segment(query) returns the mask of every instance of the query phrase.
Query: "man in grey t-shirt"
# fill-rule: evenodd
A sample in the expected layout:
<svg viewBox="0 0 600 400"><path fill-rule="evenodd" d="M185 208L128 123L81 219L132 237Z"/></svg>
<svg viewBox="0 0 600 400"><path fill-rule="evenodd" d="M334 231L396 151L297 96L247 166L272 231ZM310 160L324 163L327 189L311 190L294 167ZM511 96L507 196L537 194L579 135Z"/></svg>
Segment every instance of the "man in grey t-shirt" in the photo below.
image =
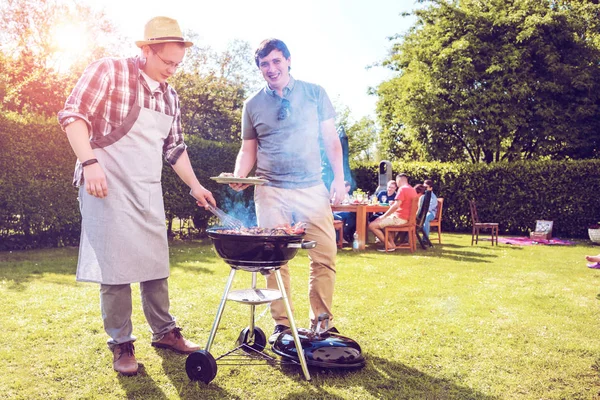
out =
<svg viewBox="0 0 600 400"><path fill-rule="evenodd" d="M253 95L244 103L242 122L242 134L243 142L237 158L234 174L238 177L246 177L257 163L256 175L268 179L269 183L255 188L255 203L259 226L268 228L299 222L307 223L306 238L318 242L317 247L308 251L310 260L309 294L311 326L316 324L318 315L325 312L330 315L330 329L335 332L332 310L332 302L335 279L335 258L337 252L330 199L338 205L345 195L341 147L334 123L335 111L324 89L318 85L296 80L289 74L291 58L288 48L281 40L267 39L261 43L255 54L255 61L268 85ZM271 313L276 325L274 333L268 340L272 343L278 334L290 326L283 303L280 299L271 304ZM334 173L334 179L328 192L321 179L320 140L322 141ZM281 268L285 289L290 298L290 273L287 265ZM267 276L267 287L278 288L274 274ZM234 189L241 190L248 186L232 183Z"/></svg>

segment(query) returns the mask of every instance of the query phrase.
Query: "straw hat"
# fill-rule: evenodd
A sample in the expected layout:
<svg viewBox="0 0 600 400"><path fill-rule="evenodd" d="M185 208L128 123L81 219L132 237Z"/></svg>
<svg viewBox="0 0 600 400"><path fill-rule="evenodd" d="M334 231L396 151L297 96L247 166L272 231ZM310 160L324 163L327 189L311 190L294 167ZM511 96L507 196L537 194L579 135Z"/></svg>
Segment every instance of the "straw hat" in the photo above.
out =
<svg viewBox="0 0 600 400"><path fill-rule="evenodd" d="M183 43L186 48L192 46L192 42L183 39L181 30L177 21L167 17L160 16L152 19L145 24L144 35L144 40L136 41L135 44L140 48L145 45L164 43Z"/></svg>

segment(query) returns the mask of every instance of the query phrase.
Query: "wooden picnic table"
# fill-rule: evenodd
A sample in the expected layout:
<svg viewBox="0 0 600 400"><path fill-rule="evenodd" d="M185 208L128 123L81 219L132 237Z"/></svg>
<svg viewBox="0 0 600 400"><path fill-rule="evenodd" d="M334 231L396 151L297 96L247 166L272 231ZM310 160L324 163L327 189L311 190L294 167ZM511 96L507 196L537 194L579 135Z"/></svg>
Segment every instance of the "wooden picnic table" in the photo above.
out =
<svg viewBox="0 0 600 400"><path fill-rule="evenodd" d="M381 212L385 212L389 209L389 205L359 204L353 203L351 204L342 204L335 206L331 205L332 212L352 212L356 213L356 231L358 235L359 246L359 250L364 250L366 245L367 237L367 224L368 222L367 217L369 213Z"/></svg>

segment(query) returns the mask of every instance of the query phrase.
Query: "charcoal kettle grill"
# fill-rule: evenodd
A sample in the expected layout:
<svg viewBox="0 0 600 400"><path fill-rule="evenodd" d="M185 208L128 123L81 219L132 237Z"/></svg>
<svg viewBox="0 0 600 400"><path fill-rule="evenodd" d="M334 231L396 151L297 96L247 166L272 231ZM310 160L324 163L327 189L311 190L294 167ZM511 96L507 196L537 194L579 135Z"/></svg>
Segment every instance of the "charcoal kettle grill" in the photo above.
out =
<svg viewBox="0 0 600 400"><path fill-rule="evenodd" d="M221 257L230 265L231 269L208 339L205 349L197 351L189 355L186 361L186 372L192 381L201 381L207 384L215 378L217 371L217 361L227 365L226 357L234 358L240 355L272 364L277 363L276 359L263 352L266 344L266 337L263 331L255 325L255 309L257 305L269 303L276 300L283 300L290 325L285 345L287 349L293 346L295 357L287 358L284 362L300 365L306 380L311 379L297 327L291 311L291 307L286 293L280 271L281 267L294 257L300 248L307 249L316 247L316 241L305 241L302 234L268 235L258 235L238 234L217 228L212 228L207 231L217 253ZM237 347L215 359L210 352L227 300L250 305L250 325L241 331L237 341ZM251 289L231 290L237 270L252 272ZM257 273L264 275L274 272L279 290L256 288Z"/></svg>
<svg viewBox="0 0 600 400"><path fill-rule="evenodd" d="M309 366L322 368L351 369L361 368L366 364L359 344L350 338L328 331L328 327L329 315L325 313L319 315L317 324L309 330L301 328L297 331L305 357ZM297 351L296 340L292 334L293 330L287 329L280 334L275 341L272 348L273 352L285 359L296 361L300 357Z"/></svg>

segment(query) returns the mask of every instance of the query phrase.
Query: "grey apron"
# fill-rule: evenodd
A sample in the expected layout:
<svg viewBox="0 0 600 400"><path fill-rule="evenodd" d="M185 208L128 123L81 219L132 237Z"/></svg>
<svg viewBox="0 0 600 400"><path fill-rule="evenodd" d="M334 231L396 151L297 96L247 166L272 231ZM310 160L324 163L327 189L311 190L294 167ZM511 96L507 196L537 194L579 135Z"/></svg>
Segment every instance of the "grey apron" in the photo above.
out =
<svg viewBox="0 0 600 400"><path fill-rule="evenodd" d="M96 282L104 284L125 284L167 278L169 274L169 258L161 180L163 144L171 128L173 117L156 111L140 107L136 100L135 105L121 126L106 136L91 142L94 153L106 175L109 195L102 199L91 196L85 191L85 185L80 186L79 199L82 218L82 229L76 278L80 281Z"/></svg>

